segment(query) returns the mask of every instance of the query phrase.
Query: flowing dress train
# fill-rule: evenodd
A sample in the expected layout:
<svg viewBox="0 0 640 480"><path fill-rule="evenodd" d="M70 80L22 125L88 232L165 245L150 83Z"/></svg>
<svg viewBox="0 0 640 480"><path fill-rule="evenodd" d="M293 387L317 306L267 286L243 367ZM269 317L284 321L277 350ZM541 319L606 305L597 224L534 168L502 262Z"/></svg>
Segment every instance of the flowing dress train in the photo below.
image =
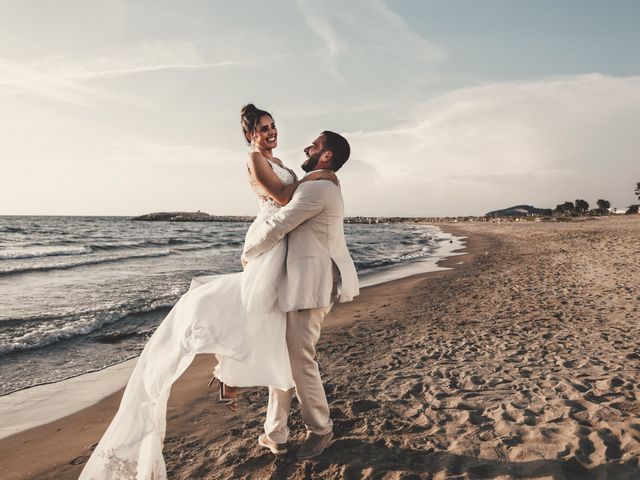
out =
<svg viewBox="0 0 640 480"><path fill-rule="evenodd" d="M183 295L156 330L144 348L125 389L119 409L88 461L79 478L83 480L166 480L166 470L162 451L166 427L166 412L171 386L191 363L197 353L215 353L219 361L215 373L220 380L232 386L272 386L284 390L292 388L293 384L286 342L286 315L278 306L277 287L285 274L286 238L269 251L252 262L240 273L194 278L188 292ZM259 214L247 233L248 240L256 228L279 208L254 184L260 205ZM284 183L291 183L295 179L292 172L272 163L273 170Z"/></svg>

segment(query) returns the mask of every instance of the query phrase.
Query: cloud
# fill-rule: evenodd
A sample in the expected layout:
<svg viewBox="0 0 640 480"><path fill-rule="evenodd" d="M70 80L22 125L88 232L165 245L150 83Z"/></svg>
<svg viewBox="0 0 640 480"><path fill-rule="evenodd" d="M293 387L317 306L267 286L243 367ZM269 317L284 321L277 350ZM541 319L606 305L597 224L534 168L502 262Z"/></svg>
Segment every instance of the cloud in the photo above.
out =
<svg viewBox="0 0 640 480"><path fill-rule="evenodd" d="M338 57L346 48L346 42L343 40L334 27L326 9L320 2L316 2L305 0L298 0L298 4L305 20L308 25L323 41L325 51L320 56L324 58L326 71L329 75L338 80L344 82L345 78L341 74L338 68L337 61Z"/></svg>
<svg viewBox="0 0 640 480"><path fill-rule="evenodd" d="M141 165L194 165L198 164L215 165L222 167L234 166L238 163L238 159L243 159L244 155L236 150L198 145L178 144L164 144L152 142L138 142L132 143L115 145L112 152L101 161L105 163L115 163L130 164L134 162Z"/></svg>
<svg viewBox="0 0 640 480"><path fill-rule="evenodd" d="M157 40L145 42L135 47L116 47L90 55L77 55L53 56L36 63L36 67L59 77L64 78L87 80L167 70L191 70L227 68L241 65L240 61L232 60L210 62L203 59L198 49L192 43L179 40Z"/></svg>
<svg viewBox="0 0 640 480"><path fill-rule="evenodd" d="M42 59L29 61L18 61L0 58L0 96L12 96L18 94L27 94L87 106L97 99L126 102L131 101L131 97L113 92L106 88L89 84L95 81L132 75L168 71L207 70L236 68L246 64L236 60L208 61L202 58L197 48L189 42L177 40L156 40L146 42L134 47L116 47L88 54L57 54Z"/></svg>
<svg viewBox="0 0 640 480"><path fill-rule="evenodd" d="M299 9L308 26L323 41L323 48L312 55L325 62L327 72L336 79L344 82L351 80L362 81L364 71L368 75L376 71L377 82L383 82L388 75L404 74L409 64L412 70L416 67L430 67L446 58L446 49L417 35L401 17L397 15L381 0L363 0L338 3L325 0L298 0Z"/></svg>
<svg viewBox="0 0 640 480"><path fill-rule="evenodd" d="M632 202L632 188L627 186L629 178L640 177L640 163L637 157L640 145L637 127L640 122L640 77L615 77L593 74L589 75L543 79L538 81L496 83L452 91L437 97L417 107L411 120L396 128L377 131L354 132L349 135L355 160L370 164L380 174L366 190L349 192L349 203L361 213L377 212L434 215L477 214L518 203L531 203L549 208L566 199L585 198L591 202L608 195L614 204L621 206ZM384 192L384 200L380 204L380 192ZM347 166L343 175L351 175Z"/></svg>
<svg viewBox="0 0 640 480"><path fill-rule="evenodd" d="M322 2L314 2L307 0L298 0L298 4L305 19L309 26L323 41L326 49L330 55L339 55L345 48L345 43L333 26L328 14L329 13L325 5L321 5Z"/></svg>
<svg viewBox="0 0 640 480"><path fill-rule="evenodd" d="M109 100L118 100L117 96L84 84L76 79L65 78L42 70L33 65L0 58L0 98L27 94L76 105L87 106L91 104L90 99L100 98Z"/></svg>

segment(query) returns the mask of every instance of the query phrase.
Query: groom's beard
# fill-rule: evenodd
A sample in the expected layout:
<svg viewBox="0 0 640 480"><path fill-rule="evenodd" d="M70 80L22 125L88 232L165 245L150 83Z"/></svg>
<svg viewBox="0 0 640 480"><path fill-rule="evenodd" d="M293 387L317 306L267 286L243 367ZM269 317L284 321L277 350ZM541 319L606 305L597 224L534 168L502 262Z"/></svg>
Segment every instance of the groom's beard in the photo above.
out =
<svg viewBox="0 0 640 480"><path fill-rule="evenodd" d="M314 155L308 156L307 160L301 165L301 167L304 171L308 173L314 170L319 160L321 155L324 152L319 152L315 154Z"/></svg>

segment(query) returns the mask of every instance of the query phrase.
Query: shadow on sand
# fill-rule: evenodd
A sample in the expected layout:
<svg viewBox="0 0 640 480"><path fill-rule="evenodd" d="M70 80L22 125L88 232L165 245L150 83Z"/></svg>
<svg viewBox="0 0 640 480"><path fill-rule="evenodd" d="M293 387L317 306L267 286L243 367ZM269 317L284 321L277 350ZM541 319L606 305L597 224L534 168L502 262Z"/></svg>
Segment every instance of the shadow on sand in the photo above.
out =
<svg viewBox="0 0 640 480"><path fill-rule="evenodd" d="M415 479L429 479L438 474L438 478L465 478L474 479L511 478L573 480L601 480L605 479L628 480L640 480L640 470L638 465L622 464L608 464L585 468L576 458L552 460L542 460L523 462L513 462L501 460L489 460L448 453L386 446L382 444L368 443L358 439L349 438L335 440L319 459L308 461L296 461L295 456L295 446L287 455L273 458L268 479L285 479L293 477L314 478L372 479L393 478L406 480ZM266 458L255 459L247 462L235 472L239 474L249 474L257 463L265 465Z"/></svg>

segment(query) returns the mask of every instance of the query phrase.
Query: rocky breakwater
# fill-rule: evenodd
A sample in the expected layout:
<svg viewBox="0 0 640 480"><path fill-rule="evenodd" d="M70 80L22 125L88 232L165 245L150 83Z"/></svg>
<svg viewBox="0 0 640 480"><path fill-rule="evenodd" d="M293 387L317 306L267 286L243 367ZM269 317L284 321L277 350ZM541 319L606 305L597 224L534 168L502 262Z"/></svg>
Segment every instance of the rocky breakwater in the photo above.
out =
<svg viewBox="0 0 640 480"><path fill-rule="evenodd" d="M204 212L199 211L195 212L159 212L151 213L132 218L133 221L161 221L184 222L249 222L253 221L255 217L251 216L221 216L211 215Z"/></svg>

